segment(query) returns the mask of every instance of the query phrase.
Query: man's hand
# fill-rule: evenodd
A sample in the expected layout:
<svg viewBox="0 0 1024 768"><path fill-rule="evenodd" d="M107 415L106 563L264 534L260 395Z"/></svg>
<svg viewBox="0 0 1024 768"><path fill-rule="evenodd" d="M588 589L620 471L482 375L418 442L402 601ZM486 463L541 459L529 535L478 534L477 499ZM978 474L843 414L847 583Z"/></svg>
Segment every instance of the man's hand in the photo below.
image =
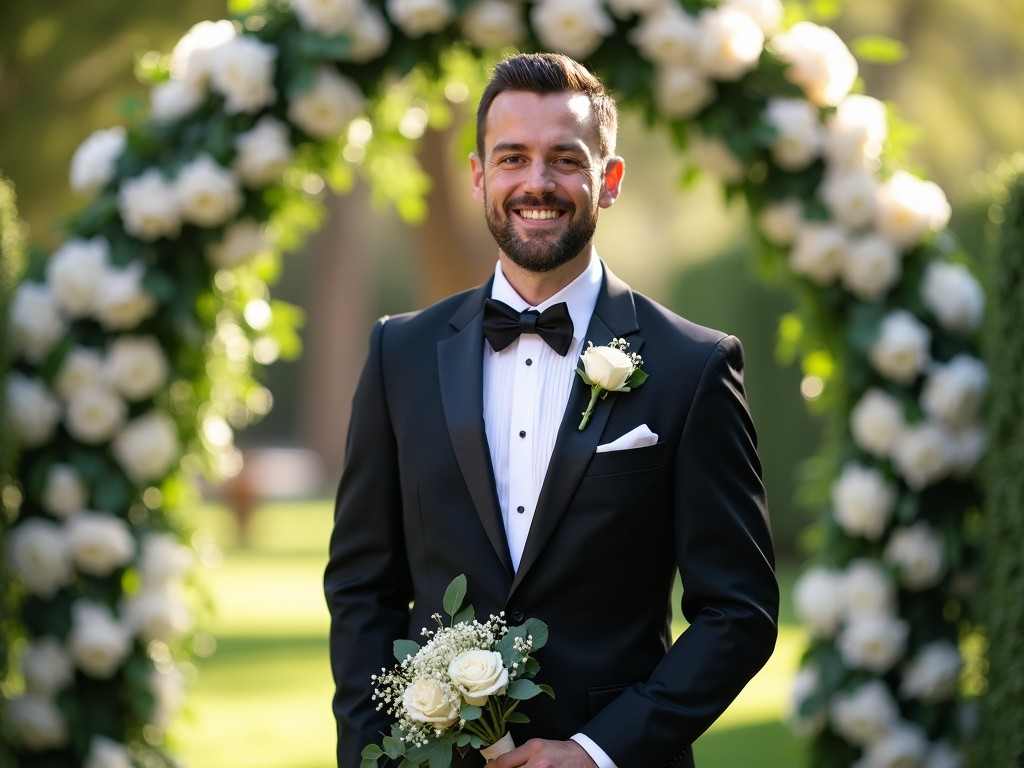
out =
<svg viewBox="0 0 1024 768"><path fill-rule="evenodd" d="M528 768L596 768L596 765L584 748L574 740L558 741L532 739L489 764L497 768L515 768L521 766Z"/></svg>

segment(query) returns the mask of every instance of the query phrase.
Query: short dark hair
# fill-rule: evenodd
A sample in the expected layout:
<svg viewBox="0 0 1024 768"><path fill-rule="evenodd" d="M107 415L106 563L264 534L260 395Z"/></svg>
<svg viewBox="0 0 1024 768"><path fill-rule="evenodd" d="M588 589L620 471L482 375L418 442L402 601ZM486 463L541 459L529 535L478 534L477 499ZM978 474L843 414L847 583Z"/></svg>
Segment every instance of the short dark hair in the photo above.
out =
<svg viewBox="0 0 1024 768"><path fill-rule="evenodd" d="M582 94L588 97L597 117L599 133L600 151L605 159L614 154L617 130L617 108L613 97L609 94L601 80L576 61L564 55L551 53L515 54L497 64L479 102L477 113L476 139L478 155L483 158L487 116L494 99L501 93L508 91L524 91L542 95L568 91Z"/></svg>

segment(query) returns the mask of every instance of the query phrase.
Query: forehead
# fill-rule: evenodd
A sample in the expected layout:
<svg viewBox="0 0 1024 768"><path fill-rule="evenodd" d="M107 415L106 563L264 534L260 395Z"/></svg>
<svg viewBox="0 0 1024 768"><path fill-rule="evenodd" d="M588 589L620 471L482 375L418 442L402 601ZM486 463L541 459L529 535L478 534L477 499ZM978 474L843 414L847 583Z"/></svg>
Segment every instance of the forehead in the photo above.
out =
<svg viewBox="0 0 1024 768"><path fill-rule="evenodd" d="M588 150L596 157L599 153L599 130L592 104L586 95L573 92L539 94L523 91L507 91L499 94L493 101L487 114L484 146L487 153L498 143L517 145L533 148L541 148L574 143Z"/></svg>

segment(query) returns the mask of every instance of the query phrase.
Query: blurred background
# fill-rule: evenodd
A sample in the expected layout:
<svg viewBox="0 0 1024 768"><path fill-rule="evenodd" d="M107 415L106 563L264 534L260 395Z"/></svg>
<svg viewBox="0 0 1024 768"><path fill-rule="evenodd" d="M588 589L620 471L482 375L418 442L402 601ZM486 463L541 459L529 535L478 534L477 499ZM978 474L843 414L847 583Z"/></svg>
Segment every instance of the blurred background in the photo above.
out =
<svg viewBox="0 0 1024 768"><path fill-rule="evenodd" d="M419 159L433 180L426 221L408 227L393 210L375 206L361 186L341 199L325 194L326 223L302 248L288 255L274 295L301 307L306 315L301 359L272 365L266 379L276 404L265 420L237 437L247 463L239 477L208 492L207 501L193 512L210 601L199 668L175 736L175 750L194 768L325 768L333 763L333 737L326 645L327 618L320 585L332 515L330 498L341 467L349 403L374 318L415 308L484 279L497 255L470 192L464 122L447 131L423 137ZM713 182L681 186L685 164L666 139L626 114L618 152L628 160L624 194L599 227L598 252L621 277L689 318L740 336L747 351L747 387L759 434L785 595L801 558L800 536L815 510L799 491L812 473L820 427L800 392L800 371L778 363L775 351L777 319L791 307L788 293L763 282L756 270L742 204L727 204ZM50 250L62 240L60 222L79 203L67 187L67 167L76 146L94 130L128 121L145 106L145 91L133 78L133 59L148 50L168 51L193 23L226 15L224 0L92 0L88 3L48 0L19 4L6 0L0 30L0 169L14 182L32 245ZM1024 5L1018 0L818 0L814 10L847 41L861 35L886 35L904 42L905 58L889 66L861 67L865 93L894 103L915 134L905 165L942 185L955 209L951 227L970 252L983 252L987 172L1008 154L1024 148ZM800 747L783 725L789 684L803 641L786 604L779 651L741 699L695 748L703 766L798 765Z"/></svg>

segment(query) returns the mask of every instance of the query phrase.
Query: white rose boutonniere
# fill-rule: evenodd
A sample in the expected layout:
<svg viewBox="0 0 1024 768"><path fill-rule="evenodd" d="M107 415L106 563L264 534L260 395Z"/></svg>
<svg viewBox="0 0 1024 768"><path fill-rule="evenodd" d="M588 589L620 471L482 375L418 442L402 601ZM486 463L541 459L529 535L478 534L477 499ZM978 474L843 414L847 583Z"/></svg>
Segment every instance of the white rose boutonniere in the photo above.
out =
<svg viewBox="0 0 1024 768"><path fill-rule="evenodd" d="M649 375L641 369L643 362L639 354L626 352L630 344L623 339L613 339L607 346L595 347L591 341L581 357L584 367L575 369L586 384L591 387L591 397L578 428L581 432L588 423L595 404L599 398L604 399L609 392L627 392L643 384Z"/></svg>

